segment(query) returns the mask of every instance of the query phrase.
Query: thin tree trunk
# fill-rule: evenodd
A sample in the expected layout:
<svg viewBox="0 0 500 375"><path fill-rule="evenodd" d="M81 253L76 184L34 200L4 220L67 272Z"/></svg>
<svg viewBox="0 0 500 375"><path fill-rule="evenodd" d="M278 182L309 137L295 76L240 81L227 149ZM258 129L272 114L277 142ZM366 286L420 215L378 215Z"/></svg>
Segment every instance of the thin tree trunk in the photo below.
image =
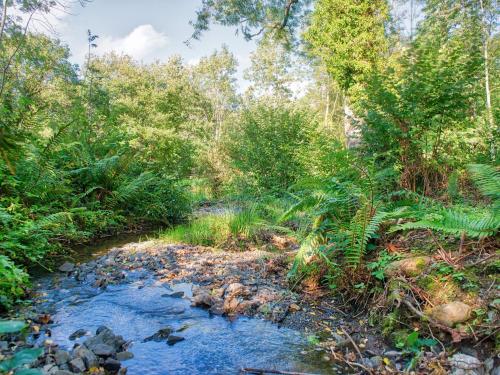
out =
<svg viewBox="0 0 500 375"><path fill-rule="evenodd" d="M4 31L6 23L7 14L8 0L4 0L3 8L2 17L0 28L0 43L1 43L3 36Z"/></svg>
<svg viewBox="0 0 500 375"><path fill-rule="evenodd" d="M329 113L330 101L330 95L328 87L326 87L326 106L324 118L324 128L326 129L328 126Z"/></svg>
<svg viewBox="0 0 500 375"><path fill-rule="evenodd" d="M490 157L494 160L496 151L495 148L495 143L494 136L495 124L492 110L491 99L490 83L489 74L489 53L488 48L489 38L489 34L487 26L486 14L483 2L483 0L480 0L481 11L483 18L483 51L484 65L485 83L486 105L487 116L489 128L490 136Z"/></svg>

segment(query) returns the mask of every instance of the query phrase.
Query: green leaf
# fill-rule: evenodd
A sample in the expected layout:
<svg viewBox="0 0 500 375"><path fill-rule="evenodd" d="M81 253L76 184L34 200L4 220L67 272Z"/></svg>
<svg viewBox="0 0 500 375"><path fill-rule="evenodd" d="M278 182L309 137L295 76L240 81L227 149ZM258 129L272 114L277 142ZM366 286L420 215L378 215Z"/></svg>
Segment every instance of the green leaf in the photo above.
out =
<svg viewBox="0 0 500 375"><path fill-rule="evenodd" d="M7 372L8 371L18 368L23 365L30 364L36 360L39 356L43 354L43 348L33 348L27 349L22 350L17 353L11 358L0 363L0 370Z"/></svg>
<svg viewBox="0 0 500 375"><path fill-rule="evenodd" d="M23 321L8 320L6 321L0 321L0 334L13 333L18 332L25 328L27 326L25 322Z"/></svg>
<svg viewBox="0 0 500 375"><path fill-rule="evenodd" d="M406 340L407 344L407 347L414 347L418 340L418 337L419 335L417 331L415 331L408 335L408 336Z"/></svg>
<svg viewBox="0 0 500 375"><path fill-rule="evenodd" d="M15 375L43 375L43 373L38 369L22 369L15 372Z"/></svg>

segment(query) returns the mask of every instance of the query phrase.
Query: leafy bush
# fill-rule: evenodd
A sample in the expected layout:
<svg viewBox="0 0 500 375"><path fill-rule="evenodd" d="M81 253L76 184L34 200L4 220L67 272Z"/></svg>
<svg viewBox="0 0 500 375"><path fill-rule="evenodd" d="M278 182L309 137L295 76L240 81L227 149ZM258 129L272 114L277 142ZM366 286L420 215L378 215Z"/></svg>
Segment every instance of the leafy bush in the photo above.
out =
<svg viewBox="0 0 500 375"><path fill-rule="evenodd" d="M23 271L14 265L14 263L7 257L3 255L0 255L0 308L7 308L25 293L24 288L28 283L28 275ZM0 334L5 332L1 331L2 327L0 325Z"/></svg>

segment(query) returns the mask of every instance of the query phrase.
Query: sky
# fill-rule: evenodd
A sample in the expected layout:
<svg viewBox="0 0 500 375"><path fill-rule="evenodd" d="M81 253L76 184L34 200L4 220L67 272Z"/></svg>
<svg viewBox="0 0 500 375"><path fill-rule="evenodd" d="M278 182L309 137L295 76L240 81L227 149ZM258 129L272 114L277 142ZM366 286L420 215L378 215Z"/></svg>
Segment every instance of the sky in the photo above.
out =
<svg viewBox="0 0 500 375"><path fill-rule="evenodd" d="M189 64L196 64L201 57L209 55L226 44L239 62L237 76L239 88L242 92L250 85L243 77L243 73L250 65L250 53L256 49L255 41L247 41L241 36L235 35L235 28L211 25L211 29L203 34L201 40L193 40L189 47L184 43L194 31L189 21L194 19L201 0L92 0L82 7L77 0L62 0L70 2L70 7L65 11L57 10L48 19L52 26L49 30L41 24L32 26L57 37L70 47L71 53L70 61L82 66L87 52L87 29L100 37L96 40L97 48L92 52L101 55L112 51L129 55L138 61L149 63L157 60L164 61L170 56L179 55ZM397 9L397 13L408 13L409 7L404 1ZM408 17L402 26L409 30ZM397 4L400 0L391 0Z"/></svg>
<svg viewBox="0 0 500 375"><path fill-rule="evenodd" d="M196 64L201 57L209 55L225 43L240 62L237 77L242 86L246 86L242 71L250 66L250 54L255 48L255 41L245 41L243 37L235 35L235 29L215 25L207 32L203 34L200 41L193 40L189 48L184 42L190 37L193 30L189 22L195 18L195 11L202 1L198 0L93 0L82 8L76 1L67 12L57 12L57 17L50 20L53 27L52 33L70 47L72 55L70 59L73 63L82 64L87 52L87 29L100 37L96 41L98 46L92 53L101 54L113 51L130 55L136 60L148 63L156 60L165 61L169 56L180 55L188 64Z"/></svg>

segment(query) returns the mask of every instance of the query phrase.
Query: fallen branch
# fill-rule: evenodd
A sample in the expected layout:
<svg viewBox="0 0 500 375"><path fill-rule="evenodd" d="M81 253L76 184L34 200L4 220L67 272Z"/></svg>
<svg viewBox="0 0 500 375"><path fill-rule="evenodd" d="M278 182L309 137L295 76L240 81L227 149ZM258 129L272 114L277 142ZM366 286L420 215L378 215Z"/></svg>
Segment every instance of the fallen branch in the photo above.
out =
<svg viewBox="0 0 500 375"><path fill-rule="evenodd" d="M244 369L241 369L240 374L252 374L261 375L270 374L289 375L314 375L316 374L305 373L293 372L276 370L268 369L242 368Z"/></svg>

